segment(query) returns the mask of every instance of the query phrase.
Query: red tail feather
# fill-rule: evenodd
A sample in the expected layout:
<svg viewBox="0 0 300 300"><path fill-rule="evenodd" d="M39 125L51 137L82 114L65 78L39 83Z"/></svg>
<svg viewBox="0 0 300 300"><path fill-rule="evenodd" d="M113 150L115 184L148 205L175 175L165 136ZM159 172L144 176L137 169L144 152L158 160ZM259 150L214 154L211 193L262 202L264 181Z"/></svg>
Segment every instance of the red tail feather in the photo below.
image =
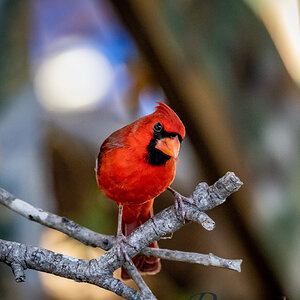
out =
<svg viewBox="0 0 300 300"><path fill-rule="evenodd" d="M159 272L161 268L161 266L160 259L155 257L148 257L141 255L136 255L132 260L135 265L142 275L153 275ZM122 230L124 235L127 236L138 227L149 219L153 216L153 211L151 208L149 214L147 218L143 218L143 220L139 219L136 221L132 223L127 223L123 221L122 224ZM131 279L130 275L127 273L126 269L122 267L121 272L121 277L124 281L125 280ZM147 247L158 248L158 244L156 241L152 243Z"/></svg>

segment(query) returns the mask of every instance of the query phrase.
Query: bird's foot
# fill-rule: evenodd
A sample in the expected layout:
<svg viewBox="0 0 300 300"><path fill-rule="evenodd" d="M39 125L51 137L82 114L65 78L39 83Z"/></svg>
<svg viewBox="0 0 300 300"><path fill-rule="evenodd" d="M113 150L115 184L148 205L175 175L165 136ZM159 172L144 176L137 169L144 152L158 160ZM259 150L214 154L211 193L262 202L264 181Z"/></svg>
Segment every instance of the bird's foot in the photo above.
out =
<svg viewBox="0 0 300 300"><path fill-rule="evenodd" d="M172 194L174 198L175 202L175 208L179 213L183 221L185 222L185 214L186 214L184 206L184 202L191 204L193 203L193 200L190 198L185 197L183 196L179 193L170 187L168 187L168 189Z"/></svg>
<svg viewBox="0 0 300 300"><path fill-rule="evenodd" d="M131 261L125 248L125 244L126 244L130 245L126 238L126 237L122 232L118 232L116 239L117 255L118 259L121 260L123 254L123 256L127 262L129 262Z"/></svg>

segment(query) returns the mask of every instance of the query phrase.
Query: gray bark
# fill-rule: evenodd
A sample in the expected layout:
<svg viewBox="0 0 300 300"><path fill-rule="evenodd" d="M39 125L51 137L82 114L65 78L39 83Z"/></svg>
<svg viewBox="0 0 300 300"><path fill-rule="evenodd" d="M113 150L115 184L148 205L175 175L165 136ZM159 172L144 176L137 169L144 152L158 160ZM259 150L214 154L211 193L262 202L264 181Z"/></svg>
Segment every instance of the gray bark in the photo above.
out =
<svg viewBox="0 0 300 300"><path fill-rule="evenodd" d="M0 189L0 203L12 210L31 220L62 232L84 244L108 250L105 254L96 259L84 260L71 257L40 248L9 241L0 240L0 260L11 267L17 282L25 281L25 269L31 269L48 273L82 282L87 282L109 290L127 299L156 299L133 264L126 261L124 257L118 257L115 242L115 237L96 233L66 218L39 209L22 200L18 199L3 189ZM220 258L211 253L207 255L162 249L153 249L147 247L150 243L174 232L184 226L186 221L200 223L206 230L213 230L215 222L204 212L222 204L230 194L236 191L241 187L242 183L232 172L228 173L211 186L201 183L197 186L191 197L184 197L173 190L182 202L183 208L179 209L177 205L171 206L159 213L135 230L126 240L125 249L130 259L139 253L151 256L155 256L164 259L228 268L239 272L242 260L236 260ZM131 288L119 280L113 277L113 271L124 265L141 291Z"/></svg>

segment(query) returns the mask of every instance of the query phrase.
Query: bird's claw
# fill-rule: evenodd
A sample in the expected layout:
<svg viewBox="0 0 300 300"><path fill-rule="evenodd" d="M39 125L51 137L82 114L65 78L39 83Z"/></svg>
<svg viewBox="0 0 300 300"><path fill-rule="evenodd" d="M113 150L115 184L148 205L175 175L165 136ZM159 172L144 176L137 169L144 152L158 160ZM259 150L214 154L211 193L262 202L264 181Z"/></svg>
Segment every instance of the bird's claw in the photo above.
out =
<svg viewBox="0 0 300 300"><path fill-rule="evenodd" d="M129 262L131 261L125 248L125 244L126 244L130 245L127 240L124 234L122 232L117 234L116 246L117 248L117 256L119 260L121 260L123 254L123 256L127 262Z"/></svg>
<svg viewBox="0 0 300 300"><path fill-rule="evenodd" d="M168 189L173 195L175 202L175 208L179 213L183 221L185 222L185 214L186 214L184 206L184 202L191 204L193 203L193 200L190 198L185 197L183 196L179 193L170 187Z"/></svg>

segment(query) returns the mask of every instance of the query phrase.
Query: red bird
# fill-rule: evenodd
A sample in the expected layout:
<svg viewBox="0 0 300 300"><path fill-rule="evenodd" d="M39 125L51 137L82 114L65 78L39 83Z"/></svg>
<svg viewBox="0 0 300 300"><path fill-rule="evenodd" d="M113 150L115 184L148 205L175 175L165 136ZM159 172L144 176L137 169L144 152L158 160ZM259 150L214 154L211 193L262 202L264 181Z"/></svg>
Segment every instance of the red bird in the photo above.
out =
<svg viewBox="0 0 300 300"><path fill-rule="evenodd" d="M162 102L158 102L155 112L149 115L143 117L111 134L104 142L101 146L96 165L96 176L98 185L101 190L107 197L116 202L119 207L119 216L117 242L119 247L118 250L123 249L122 244L124 237L128 235L138 227L153 216L153 202L155 198L168 188L174 179L176 170L176 164L179 151L180 145L185 135L185 127L175 112L168 106ZM161 267L159 258L138 255L132 260L142 274L155 274L159 272ZM130 278L125 269L122 268L122 279L128 279ZM148 246L158 248L157 241Z"/></svg>

